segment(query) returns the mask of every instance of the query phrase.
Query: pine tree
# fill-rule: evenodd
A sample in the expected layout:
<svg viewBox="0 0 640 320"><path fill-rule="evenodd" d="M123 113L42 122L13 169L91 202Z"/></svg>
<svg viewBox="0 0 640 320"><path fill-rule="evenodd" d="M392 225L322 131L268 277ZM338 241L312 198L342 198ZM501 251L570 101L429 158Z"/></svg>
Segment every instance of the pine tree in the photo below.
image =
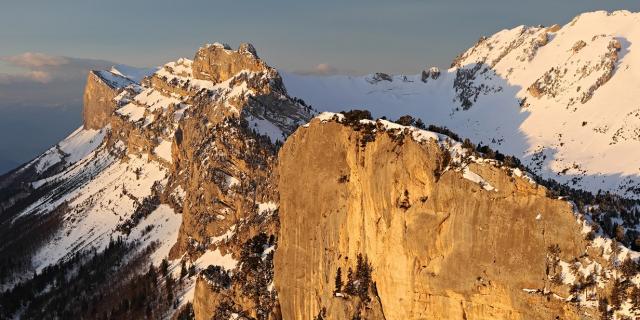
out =
<svg viewBox="0 0 640 320"><path fill-rule="evenodd" d="M611 293L611 297L610 300L613 310L619 310L623 301L626 300L626 284L622 281L620 279L616 279L613 286Z"/></svg>
<svg viewBox="0 0 640 320"><path fill-rule="evenodd" d="M166 277L167 277L168 273L168 262L166 258L164 259L163 259L160 265L160 269L163 276Z"/></svg>
<svg viewBox="0 0 640 320"><path fill-rule="evenodd" d="M625 232L625 228L621 225L615 224L615 228L614 229L615 233L615 237L618 242L624 242L626 233Z"/></svg>
<svg viewBox="0 0 640 320"><path fill-rule="evenodd" d="M369 263L368 258L362 256L362 254L358 254L357 259L356 278L358 281L357 292L360 297L364 300L368 300L368 292L372 281L371 276L372 269Z"/></svg>
<svg viewBox="0 0 640 320"><path fill-rule="evenodd" d="M596 279L596 275L594 274L590 274L586 277L584 286L585 288L585 300L587 300L588 299L589 291L595 289L597 285Z"/></svg>
<svg viewBox="0 0 640 320"><path fill-rule="evenodd" d="M621 270L623 274L626 278L630 278L637 274L638 270L638 265L635 261L628 257L623 261L623 262L621 266Z"/></svg>
<svg viewBox="0 0 640 320"><path fill-rule="evenodd" d="M601 314L601 319L603 320L607 320L612 319L611 314L611 312L608 307L608 303L606 299L602 298L604 299L600 299L599 303L598 308Z"/></svg>
<svg viewBox="0 0 640 320"><path fill-rule="evenodd" d="M397 120L395 122L401 125L406 126L412 126L415 124L415 120L412 116L408 115L403 115L405 116L402 116Z"/></svg>
<svg viewBox="0 0 640 320"><path fill-rule="evenodd" d="M467 138L465 138L462 144L462 148L471 150L475 150L476 148L476 146Z"/></svg>
<svg viewBox="0 0 640 320"><path fill-rule="evenodd" d="M147 277L151 283L155 285L155 282L157 278L157 272L155 266L152 264L151 264L147 273Z"/></svg>
<svg viewBox="0 0 640 320"><path fill-rule="evenodd" d="M350 295L355 295L356 293L354 281L355 281L353 273L353 271L350 267L348 270L347 277L347 281L345 289L345 292Z"/></svg>
<svg viewBox="0 0 640 320"><path fill-rule="evenodd" d="M171 305L174 295L173 296L174 284L174 280L170 273L166 278L166 284L165 282L167 294L167 301L169 305Z"/></svg>
<svg viewBox="0 0 640 320"><path fill-rule="evenodd" d="M188 273L187 270L185 263L185 260L182 260L181 262L181 266L180 279L183 279L187 274Z"/></svg>
<svg viewBox="0 0 640 320"><path fill-rule="evenodd" d="M558 244L554 244L548 247L548 259L550 266L552 270L552 274L554 274L555 276L556 270L560 260L559 256L561 252L561 250Z"/></svg>
<svg viewBox="0 0 640 320"><path fill-rule="evenodd" d="M338 293L342 291L343 282L342 279L341 269L342 268L338 267L335 280L335 289L334 293Z"/></svg>
<svg viewBox="0 0 640 320"><path fill-rule="evenodd" d="M640 310L640 288L634 286L632 291L631 294L631 303L632 305L631 310Z"/></svg>

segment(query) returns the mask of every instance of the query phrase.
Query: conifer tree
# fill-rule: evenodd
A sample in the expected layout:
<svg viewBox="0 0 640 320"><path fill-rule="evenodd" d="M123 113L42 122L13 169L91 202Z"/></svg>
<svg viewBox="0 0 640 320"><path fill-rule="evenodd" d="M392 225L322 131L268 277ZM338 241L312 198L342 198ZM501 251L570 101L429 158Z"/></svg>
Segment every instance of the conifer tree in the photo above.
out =
<svg viewBox="0 0 640 320"><path fill-rule="evenodd" d="M350 295L355 295L356 292L355 287L354 281L355 281L352 268L350 267L348 270L347 277L347 281L345 289L345 292Z"/></svg>
<svg viewBox="0 0 640 320"><path fill-rule="evenodd" d="M160 269L163 276L166 277L167 277L168 273L168 262L166 258L164 259L163 259L160 265Z"/></svg>
<svg viewBox="0 0 640 320"><path fill-rule="evenodd" d="M185 262L185 260L182 260L181 262L181 266L180 279L183 279L187 274L187 270Z"/></svg>
<svg viewBox="0 0 640 320"><path fill-rule="evenodd" d="M342 268L338 267L335 280L335 289L334 293L338 293L342 291L343 282L342 279L341 269Z"/></svg>

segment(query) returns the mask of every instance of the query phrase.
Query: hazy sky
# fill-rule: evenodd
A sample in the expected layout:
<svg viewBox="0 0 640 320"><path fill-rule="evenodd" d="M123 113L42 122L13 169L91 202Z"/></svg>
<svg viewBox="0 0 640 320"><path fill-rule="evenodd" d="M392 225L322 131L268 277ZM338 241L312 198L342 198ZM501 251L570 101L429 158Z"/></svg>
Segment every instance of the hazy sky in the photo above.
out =
<svg viewBox="0 0 640 320"><path fill-rule="evenodd" d="M426 66L448 66L455 56L475 43L479 37L522 24L537 25L565 24L576 15L586 11L623 9L640 12L640 0L540 0L532 1L510 0L384 1L365 0L279 1L259 1L93 0L60 0L54 1L0 0L0 137L0 173L6 169L3 163L21 163L36 155L80 125L81 97L87 70L91 68L103 68L115 62L138 66L155 66L180 57L192 57L198 47L209 42L225 42L235 47L241 42L252 42L261 57L271 65L286 71L311 72L315 71L359 74L375 72L400 73L417 73Z"/></svg>
<svg viewBox="0 0 640 320"><path fill-rule="evenodd" d="M415 73L424 65L446 66L460 52L470 46L481 36L522 24L530 25L564 23L583 11L624 9L640 11L640 1L590 0L541 0L531 1L509 0L385 1L364 0L360 1L331 0L313 1L241 1L110 0L44 1L20 0L3 0L0 12L0 55L14 55L29 51L65 56L101 59L142 66L156 65L181 56L192 57L197 47L206 42L226 42L235 47L240 42L252 42L260 54L276 67L289 70L312 69L316 64L326 63L339 69L360 73L378 71L393 73Z"/></svg>

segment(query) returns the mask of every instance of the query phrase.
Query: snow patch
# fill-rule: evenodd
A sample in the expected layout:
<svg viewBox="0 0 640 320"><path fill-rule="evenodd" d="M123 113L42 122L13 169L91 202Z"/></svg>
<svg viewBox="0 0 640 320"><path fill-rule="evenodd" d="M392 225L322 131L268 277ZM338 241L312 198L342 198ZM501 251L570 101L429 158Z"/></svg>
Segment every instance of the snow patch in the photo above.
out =
<svg viewBox="0 0 640 320"><path fill-rule="evenodd" d="M132 241L139 240L147 245L153 242L157 242L160 246L152 253L150 257L151 261L154 265L158 265L163 259L167 257L172 246L176 243L178 236L180 226L182 222L182 215L176 214L172 208L165 204L161 205L140 222L129 234L128 239ZM152 228L151 231L145 232L146 228Z"/></svg>
<svg viewBox="0 0 640 320"><path fill-rule="evenodd" d="M136 122L140 120L144 117L145 112L145 108L134 103L129 103L116 110L116 114L117 113L126 117L130 120L128 121Z"/></svg>
<svg viewBox="0 0 640 320"><path fill-rule="evenodd" d="M172 144L172 140L163 140L154 148L154 152L156 155L169 163L172 163L172 157L171 152Z"/></svg>
<svg viewBox="0 0 640 320"><path fill-rule="evenodd" d="M265 119L263 119L253 116L248 116L247 120L249 124L249 128L254 129L258 133L262 135L266 135L274 143L277 141L283 141L285 136L282 130L275 125L271 122Z"/></svg>
<svg viewBox="0 0 640 320"><path fill-rule="evenodd" d="M488 191L496 191L497 193L497 189L496 189L479 175L473 172L467 167L466 166L463 170L463 178L478 184L484 189Z"/></svg>
<svg viewBox="0 0 640 320"><path fill-rule="evenodd" d="M258 214L261 215L262 215L266 213L273 212L278 209L278 204L273 202L268 202L264 203L258 203Z"/></svg>
<svg viewBox="0 0 640 320"><path fill-rule="evenodd" d="M199 258L195 262L196 266L200 269L206 269L207 266L211 265L215 265L220 266L227 270L232 270L236 268L238 261L234 259L230 254L222 255L218 249L214 250L208 250Z"/></svg>

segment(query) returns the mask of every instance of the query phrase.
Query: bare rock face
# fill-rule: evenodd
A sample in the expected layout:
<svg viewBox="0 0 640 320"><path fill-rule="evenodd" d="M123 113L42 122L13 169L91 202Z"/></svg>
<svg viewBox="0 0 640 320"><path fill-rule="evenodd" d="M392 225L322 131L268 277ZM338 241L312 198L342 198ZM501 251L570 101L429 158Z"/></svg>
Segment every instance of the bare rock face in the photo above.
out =
<svg viewBox="0 0 640 320"><path fill-rule="evenodd" d="M549 30L541 27L519 27L514 30L515 36L506 41L499 39L482 37L473 47L457 57L450 66L457 68L454 83L454 89L456 93L456 99L463 110L468 110L476 103L479 96L504 91L505 84L491 81L500 77L495 71L495 67L509 57L514 57L517 62L531 62L536 56L540 49L549 43Z"/></svg>
<svg viewBox="0 0 640 320"><path fill-rule="evenodd" d="M374 84L383 81L392 82L393 80L393 78L388 74L379 72L374 74L367 80L367 81L372 84Z"/></svg>
<svg viewBox="0 0 640 320"><path fill-rule="evenodd" d="M196 79L209 80L218 83L227 80L238 73L244 70L252 72L259 72L268 68L266 64L258 58L255 48L250 44L245 43L240 45L239 50L232 50L226 45L216 43L200 48L196 54L193 64L193 74Z"/></svg>
<svg viewBox="0 0 640 320"><path fill-rule="evenodd" d="M573 45L572 50L575 54L576 53L588 45L587 44L585 41L581 40L579 40Z"/></svg>
<svg viewBox="0 0 640 320"><path fill-rule="evenodd" d="M214 251L239 262L231 275L226 269L202 272L195 280L195 293L193 304L196 319L228 318L233 314L257 319L280 318L276 292L273 288L273 251L277 243L278 217L277 175L273 171L277 146L296 128L310 119L310 107L288 96L277 71L260 60L251 44L244 44L234 51L227 46L216 44L199 49L193 61L184 58L168 63L138 84L132 84L110 73L98 71L91 73L86 96L90 97L86 114L97 114L95 109L105 114L105 119L93 125L101 127L108 123L111 128L110 140L121 141L129 154L144 155L163 164L167 169L165 186L159 199L183 215L176 242L169 253L169 258L194 261L208 252ZM170 143L170 152L158 152L160 143Z"/></svg>
<svg viewBox="0 0 640 320"><path fill-rule="evenodd" d="M555 32L559 31L562 27L562 26L558 24L556 24L549 26L547 29L547 31L551 32Z"/></svg>
<svg viewBox="0 0 640 320"><path fill-rule="evenodd" d="M423 70L421 76L421 81L426 83L429 79L436 80L440 77L441 73L440 69L436 67L431 67L431 68Z"/></svg>
<svg viewBox="0 0 640 320"><path fill-rule="evenodd" d="M621 47L620 41L614 37L609 35L594 36L589 43L582 40L576 42L570 49L573 53L569 61L551 68L528 88L528 92L535 98L547 97L558 100L562 97L566 99L567 109L578 103L584 104L590 100L598 89L606 83L613 76ZM593 47L601 53L595 60L582 50L588 45ZM572 94L564 94L569 91ZM575 87L575 90L568 90Z"/></svg>
<svg viewBox="0 0 640 320"><path fill-rule="evenodd" d="M118 93L118 88L112 85L101 77L99 72L95 71L91 71L88 75L85 89L83 97L83 115L84 127L88 129L98 129L103 127L109 122L109 118L116 108L116 104L114 99Z"/></svg>
<svg viewBox="0 0 640 320"><path fill-rule="evenodd" d="M275 166L277 145L300 124L310 119L309 108L288 97L278 73L259 59L253 47L244 43L236 52L223 45L215 44L200 49L192 63L184 61L149 78L153 86L174 94L187 93L190 107L177 126L172 147L172 170L169 179L169 189L183 189L185 196L180 207L183 217L177 241L170 251L170 258L188 257L193 261L208 251L217 251L238 261L237 267L230 276L221 270L203 273L197 279L193 304L196 319L228 319L232 314L251 319L280 319L276 292L271 284L273 276L273 250L277 244L278 216L277 175L272 171Z"/></svg>
<svg viewBox="0 0 640 320"><path fill-rule="evenodd" d="M579 319L578 309L560 300L529 292L538 290L566 296L567 288L552 284L549 279L550 268L548 248L557 246L561 260L569 260L585 251L585 244L571 207L567 202L548 198L543 187L509 174L507 169L472 162L467 169L483 178L493 189L469 180L458 170L442 170L446 151L433 140L418 142L408 136L358 130L340 123L315 120L308 127L299 129L289 139L279 153L280 231L275 260L275 281L283 319L311 319L319 315L324 319L348 319L357 315L369 319ZM338 268L341 272L340 287L337 278Z"/></svg>

